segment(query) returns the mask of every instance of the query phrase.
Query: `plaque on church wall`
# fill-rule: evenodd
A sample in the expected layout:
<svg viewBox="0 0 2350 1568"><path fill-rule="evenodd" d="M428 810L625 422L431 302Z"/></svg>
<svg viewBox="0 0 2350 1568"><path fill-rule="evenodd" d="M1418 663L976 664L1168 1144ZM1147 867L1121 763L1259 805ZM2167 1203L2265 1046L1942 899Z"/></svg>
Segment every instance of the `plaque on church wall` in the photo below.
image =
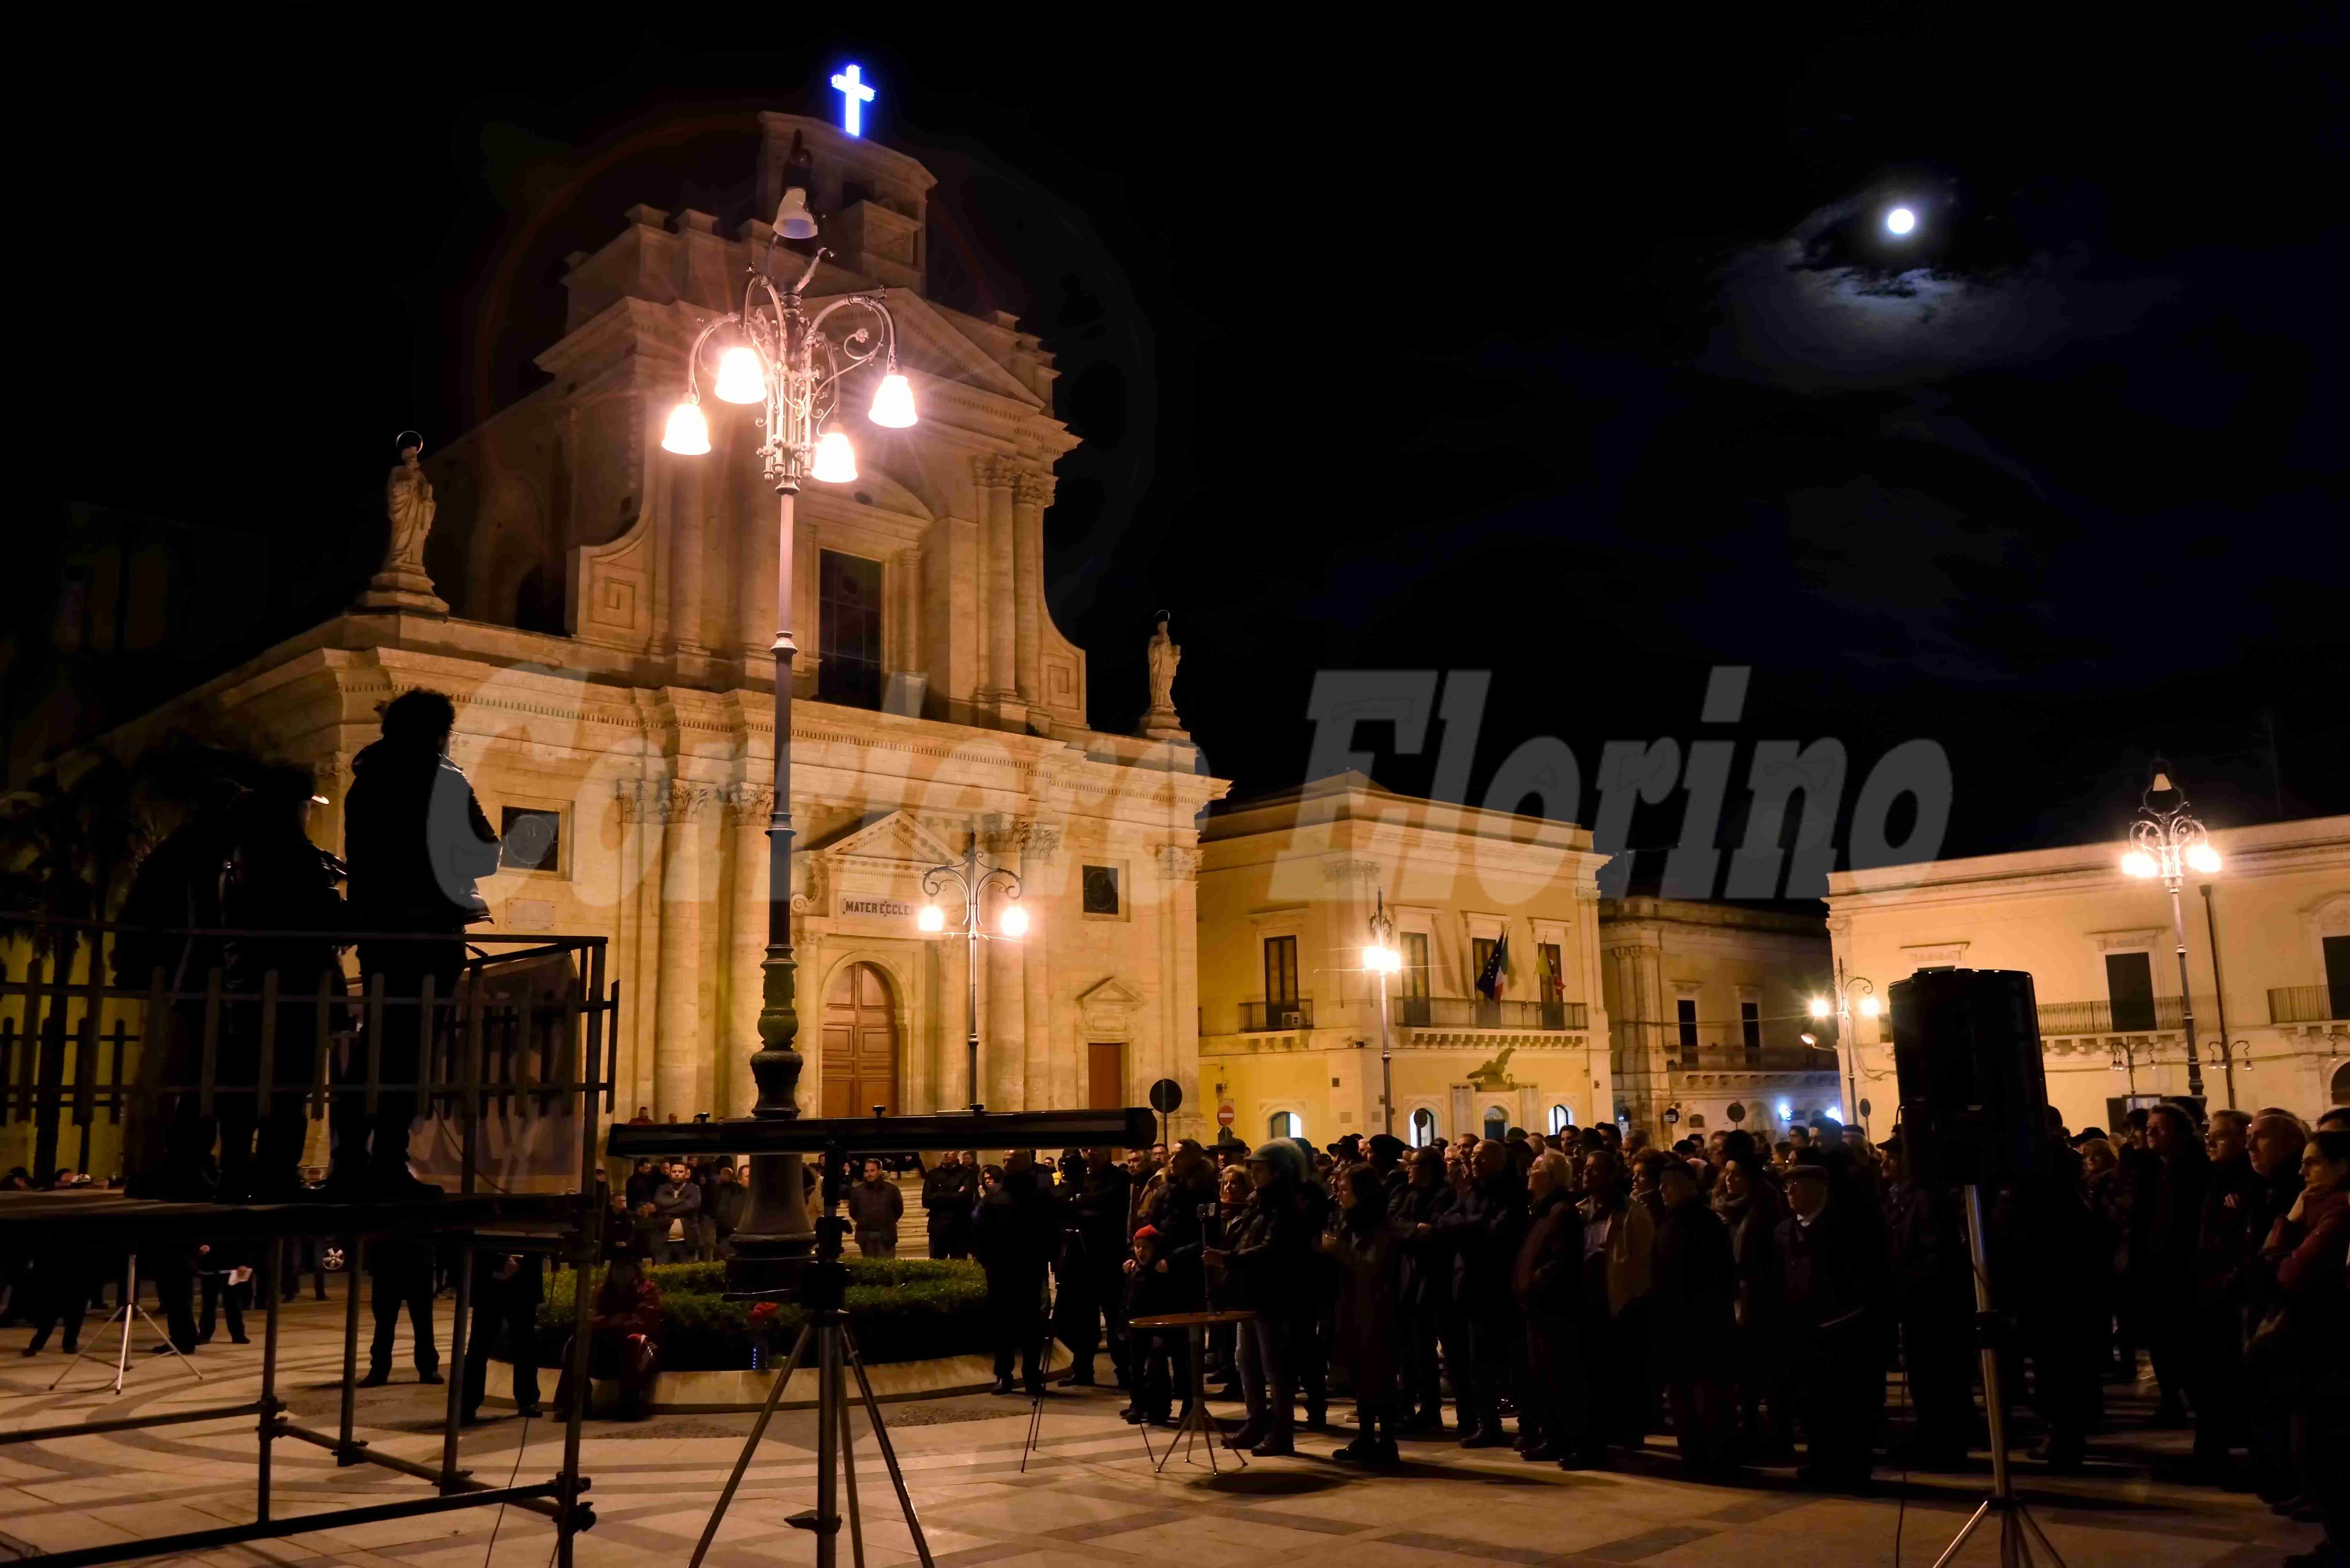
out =
<svg viewBox="0 0 2350 1568"><path fill-rule="evenodd" d="M849 896L842 898L839 909L843 915L876 919L912 921L916 917L916 908L910 901L883 898Z"/></svg>

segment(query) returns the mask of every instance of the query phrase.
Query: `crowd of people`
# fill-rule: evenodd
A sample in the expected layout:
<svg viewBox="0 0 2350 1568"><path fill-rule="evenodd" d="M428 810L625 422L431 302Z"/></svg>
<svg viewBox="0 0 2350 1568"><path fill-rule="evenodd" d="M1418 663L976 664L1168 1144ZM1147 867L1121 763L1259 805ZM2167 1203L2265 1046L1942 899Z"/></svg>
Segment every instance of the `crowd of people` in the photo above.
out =
<svg viewBox="0 0 2350 1568"><path fill-rule="evenodd" d="M1409 1147L1390 1137L1350 1137L1318 1150L1297 1139L1066 1152L1055 1167L1019 1151L993 1165L947 1156L921 1179L932 1256L974 1256L985 1268L995 1325L996 1392L1039 1388L1048 1336L1070 1347L1076 1385L1091 1383L1105 1347L1132 1421L1176 1426L1193 1385L1182 1334L1128 1326L1155 1314L1226 1308L1249 1314L1210 1342L1208 1372L1248 1413L1225 1442L1263 1456L1293 1453L1297 1426L1325 1427L1334 1387L1355 1401L1356 1434L1331 1457L1347 1463L1394 1463L1401 1436L1438 1437L1572 1469L1604 1466L1668 1428L1686 1466L1708 1477L1800 1453L1800 1478L1823 1488L1867 1492L1879 1450L1907 1469L1960 1468L1984 1444L1975 1287L1962 1190L1915 1178L1898 1133L1880 1143L1823 1117L1773 1147L1734 1129L1663 1146L1613 1126ZM2281 1512L2341 1526L2350 1391L2350 1109L2330 1111L2314 1128L2283 1109L2215 1112L2203 1128L2176 1104L2132 1110L2121 1129L2067 1133L2052 1113L2041 1172L1980 1192L1994 1314L1985 1321L2011 1414L2037 1429L2033 1456L2058 1473L2083 1468L2091 1435L2109 1428L2107 1385L2136 1380L2144 1351L2157 1394L2150 1426L2193 1428L2191 1480L2260 1491Z"/></svg>

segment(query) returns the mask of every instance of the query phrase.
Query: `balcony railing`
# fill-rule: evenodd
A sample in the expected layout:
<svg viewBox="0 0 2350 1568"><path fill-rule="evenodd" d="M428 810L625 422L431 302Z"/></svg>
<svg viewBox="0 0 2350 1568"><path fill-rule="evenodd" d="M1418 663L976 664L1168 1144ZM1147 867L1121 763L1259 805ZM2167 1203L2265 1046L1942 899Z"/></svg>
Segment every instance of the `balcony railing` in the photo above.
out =
<svg viewBox="0 0 2350 1568"><path fill-rule="evenodd" d="M1519 1030L1576 1031L1588 1028L1588 1004L1580 1002L1487 1001L1481 998L1406 997L1394 999L1392 1016L1397 1026Z"/></svg>
<svg viewBox="0 0 2350 1568"><path fill-rule="evenodd" d="M2319 984L2270 989L2268 992L2270 1016L2272 1024L2331 1022L2350 1019L2350 986Z"/></svg>
<svg viewBox="0 0 2350 1568"><path fill-rule="evenodd" d="M1662 1049L1668 1060L1679 1070L1833 1071L1836 1062L1833 1023L1820 1024L1799 1019L1774 1018L1746 1023L1682 1023L1634 1019L1611 1021L1611 1051ZM1815 1034L1816 1045L1804 1045L1800 1036L1806 1032Z"/></svg>
<svg viewBox="0 0 2350 1568"><path fill-rule="evenodd" d="M1271 1002L1243 1002L1241 1005L1241 1030L1245 1033L1315 1028L1312 998L1295 998Z"/></svg>
<svg viewBox="0 0 2350 1568"><path fill-rule="evenodd" d="M2178 996L2153 997L2150 1008L2144 1003L2117 1006L2110 1001L2041 1003L2037 1009L2040 1031L2044 1037L2156 1032L2180 1029L2183 1023L2181 1000ZM2195 1010L2208 1018L2215 1015L2209 999L2198 998Z"/></svg>

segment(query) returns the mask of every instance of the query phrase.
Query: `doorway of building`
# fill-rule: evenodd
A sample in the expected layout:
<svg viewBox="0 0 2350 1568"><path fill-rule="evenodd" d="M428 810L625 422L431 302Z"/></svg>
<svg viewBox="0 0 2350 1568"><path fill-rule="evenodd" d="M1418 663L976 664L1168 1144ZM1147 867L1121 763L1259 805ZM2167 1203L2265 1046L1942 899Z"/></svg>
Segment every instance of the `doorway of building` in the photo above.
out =
<svg viewBox="0 0 2350 1568"><path fill-rule="evenodd" d="M858 961L837 972L825 996L822 1045L822 1114L827 1117L868 1116L877 1105L891 1115L898 1110L896 1011L887 978L877 966Z"/></svg>
<svg viewBox="0 0 2350 1568"><path fill-rule="evenodd" d="M1087 1047L1087 1107L1092 1109L1117 1109L1127 1104L1123 1096L1123 1044L1115 1042L1092 1042Z"/></svg>

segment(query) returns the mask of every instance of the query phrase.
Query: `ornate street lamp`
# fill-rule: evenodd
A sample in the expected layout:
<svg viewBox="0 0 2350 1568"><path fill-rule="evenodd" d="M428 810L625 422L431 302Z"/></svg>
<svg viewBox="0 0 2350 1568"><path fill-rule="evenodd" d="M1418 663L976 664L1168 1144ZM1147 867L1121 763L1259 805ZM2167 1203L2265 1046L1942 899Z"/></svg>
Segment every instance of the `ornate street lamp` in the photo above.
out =
<svg viewBox="0 0 2350 1568"><path fill-rule="evenodd" d="M2205 826L2189 813L2186 793L2172 783L2167 760L2157 758L2149 785L2142 794L2139 816L2131 828L2132 848L2122 857L2121 867L2126 875L2141 879L2161 878L2166 882L2172 907L2189 1095L2199 1099L2204 1092L2196 1040L2180 892L2186 869L2208 876L2220 871L2222 859L2210 843ZM2176 797L2168 806L2158 807L2153 802L2157 794Z"/></svg>
<svg viewBox="0 0 2350 1568"><path fill-rule="evenodd" d="M983 939L1020 940L1031 928L1027 910L1016 902L1023 889L1020 876L1001 866L980 869L977 836L975 833L961 865L947 863L931 867L924 873L922 887L930 900L918 913L917 929L925 933L940 933L949 929L945 909L937 902L938 894L951 883L962 891L963 901L962 929L967 942L967 1086L970 1108L975 1113L983 1108L978 1058L979 1043L977 985L979 943ZM999 911L996 934L981 929L981 895L991 881L1004 887L1004 900Z"/></svg>
<svg viewBox="0 0 2350 1568"><path fill-rule="evenodd" d="M916 419L910 385L896 363L894 321L879 291L847 295L809 314L802 296L828 251L817 249L797 281L780 292L768 274L775 234L812 238L817 224L808 206L813 163L795 138L774 229L756 265L749 268L740 309L704 326L689 354L686 398L670 413L661 444L670 452L694 457L711 451L707 421L701 407L701 358L714 338L723 338L712 390L721 401L763 407L762 470L778 495L777 629L775 637L773 803L770 825L768 929L758 1047L749 1058L757 1088L754 1118L795 1118L795 1088L805 1060L796 1050L795 972L790 920L791 804L791 688L795 649L793 631L794 500L805 480L846 483L858 476L847 436L835 426L848 374L880 358L882 372L868 413L872 422L889 428L910 427ZM812 1241L797 1155L753 1156L745 1212L736 1233L732 1282L740 1290L780 1290ZM846 310L863 323L844 334L827 324Z"/></svg>
<svg viewBox="0 0 2350 1568"><path fill-rule="evenodd" d="M1814 1021L1824 1021L1833 1014L1837 1019L1837 1047L1846 1080L1846 1111L1851 1116L1860 1116L1856 1072L1857 1044L1852 1037L1852 1020L1856 1008L1861 1016L1875 1020L1882 1011L1873 982L1866 977L1846 976L1842 958L1835 960L1836 978L1835 999L1814 996L1809 1003L1809 1012ZM1815 1044L1814 1037L1807 1033L1803 1038L1807 1046Z"/></svg>
<svg viewBox="0 0 2350 1568"><path fill-rule="evenodd" d="M1383 891L1376 894L1375 910L1367 919L1369 941L1363 950L1363 969L1374 976L1378 992L1381 1016L1383 1100L1383 1130L1393 1137L1393 1116L1391 1045L1388 977L1402 970L1402 955L1393 943L1393 920L1384 913Z"/></svg>

